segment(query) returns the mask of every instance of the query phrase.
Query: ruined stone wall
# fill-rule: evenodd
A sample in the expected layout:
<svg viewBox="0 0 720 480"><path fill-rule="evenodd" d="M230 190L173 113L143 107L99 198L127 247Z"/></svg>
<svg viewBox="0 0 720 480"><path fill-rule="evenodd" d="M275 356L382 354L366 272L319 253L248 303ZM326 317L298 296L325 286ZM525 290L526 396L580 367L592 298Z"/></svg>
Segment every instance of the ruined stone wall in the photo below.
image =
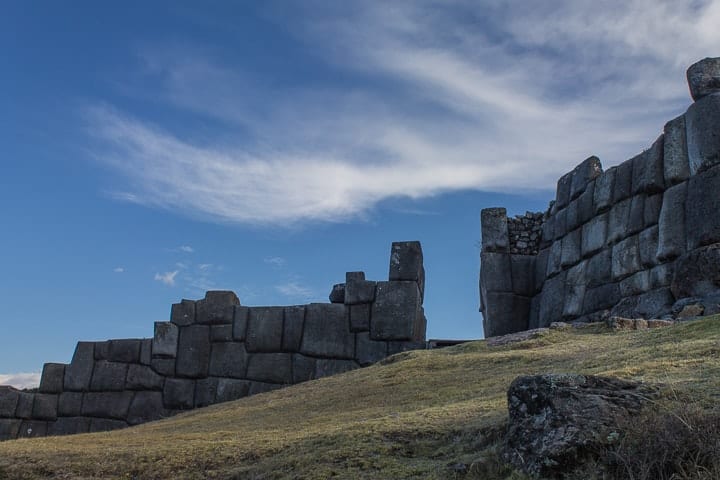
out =
<svg viewBox="0 0 720 480"><path fill-rule="evenodd" d="M720 195L720 59L706 59L690 68L688 76L695 101L684 114L666 124L662 135L644 152L604 172L597 157L590 157L558 180L555 200L544 217L538 254L522 255L512 252L509 226L504 209L487 209L482 212L482 243L480 292L486 337L546 326L555 321L593 321L612 315L631 317L656 318L671 315L675 304L683 299L720 295Z"/></svg>
<svg viewBox="0 0 720 480"><path fill-rule="evenodd" d="M392 244L389 281L367 281L363 272L347 272L346 282L335 287L330 297L334 303L276 307L243 307L234 293L229 291L212 291L199 301L184 300L172 306L170 322L155 322L153 338L79 342L69 365L50 363L44 366L38 393L23 392L10 387L0 387L0 440L111 430L158 419L186 410L235 399L368 365L400 351L425 347L426 320L423 312L424 272L422 251L419 242L400 242Z"/></svg>

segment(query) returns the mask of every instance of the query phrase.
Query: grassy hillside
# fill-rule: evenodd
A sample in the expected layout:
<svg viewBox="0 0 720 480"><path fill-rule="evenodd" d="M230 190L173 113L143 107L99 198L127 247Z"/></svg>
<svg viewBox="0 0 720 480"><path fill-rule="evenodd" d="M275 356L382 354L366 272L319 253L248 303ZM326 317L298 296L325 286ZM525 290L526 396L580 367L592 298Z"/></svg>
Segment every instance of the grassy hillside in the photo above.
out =
<svg viewBox="0 0 720 480"><path fill-rule="evenodd" d="M598 327L565 331L555 330L529 341L493 348L480 341L442 350L406 352L375 366L188 413L174 418L110 433L0 442L0 478L117 478L368 479L489 478L471 472L494 451L506 417L506 389L517 375L548 372L572 372L607 375L667 384L671 390L701 403L716 401L720 392L720 318L710 318L673 327L646 331L611 332ZM477 462L468 475L455 473L449 464Z"/></svg>

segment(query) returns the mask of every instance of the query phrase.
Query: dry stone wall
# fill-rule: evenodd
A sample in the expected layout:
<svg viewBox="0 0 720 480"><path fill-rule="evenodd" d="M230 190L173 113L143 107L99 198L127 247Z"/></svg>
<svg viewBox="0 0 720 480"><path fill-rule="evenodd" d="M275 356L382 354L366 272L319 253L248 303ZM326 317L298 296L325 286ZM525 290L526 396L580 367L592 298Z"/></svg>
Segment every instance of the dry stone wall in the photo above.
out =
<svg viewBox="0 0 720 480"><path fill-rule="evenodd" d="M0 440L103 431L125 427L163 418L182 411L235 399L369 365L397 352L425 347L426 321L423 308L424 274L422 249L419 242L395 242L392 246L388 281L367 281L363 272L347 272L345 284L338 284L330 295L333 303L270 307L246 307L232 291L209 291L201 301L184 300L172 306L170 322L155 322L153 338L112 340L97 342L78 342L70 364L45 363L38 393L19 391L10 387L0 387Z"/></svg>
<svg viewBox="0 0 720 480"><path fill-rule="evenodd" d="M485 209L481 213L482 235L480 293L486 338L546 326L555 321L594 321L613 315L635 318L658 318L670 316L678 305L692 301L706 302L706 309L720 309L720 173L720 58L701 60L687 71L694 102L683 115L666 123L663 133L646 151L604 172L598 158L590 157L558 180L555 199L543 217L537 253L513 249L511 221L503 208Z"/></svg>

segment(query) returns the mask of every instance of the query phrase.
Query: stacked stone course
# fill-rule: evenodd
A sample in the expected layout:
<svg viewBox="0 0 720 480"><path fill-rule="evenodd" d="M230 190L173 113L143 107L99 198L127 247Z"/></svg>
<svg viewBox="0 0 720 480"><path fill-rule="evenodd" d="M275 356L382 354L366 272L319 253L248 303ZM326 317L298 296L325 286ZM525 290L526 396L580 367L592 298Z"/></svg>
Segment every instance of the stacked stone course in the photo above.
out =
<svg viewBox="0 0 720 480"><path fill-rule="evenodd" d="M425 348L426 321L423 308L424 274L422 250L419 242L397 242L392 245L389 281L366 281L363 272L348 272L341 289L336 286L331 295L334 303L276 307L246 307L232 291L209 291L201 301L184 300L172 306L170 322L155 322L153 338L78 343L70 365L45 363L38 393L23 392L10 387L0 387L0 440L112 430L163 418L185 410L231 400L338 373L369 365L395 353L411 349Z"/></svg>
<svg viewBox="0 0 720 480"><path fill-rule="evenodd" d="M542 235L542 227L544 220L544 212L527 212L523 215L518 215L514 218L508 218L509 251L513 254L530 255L536 255L538 252Z"/></svg>

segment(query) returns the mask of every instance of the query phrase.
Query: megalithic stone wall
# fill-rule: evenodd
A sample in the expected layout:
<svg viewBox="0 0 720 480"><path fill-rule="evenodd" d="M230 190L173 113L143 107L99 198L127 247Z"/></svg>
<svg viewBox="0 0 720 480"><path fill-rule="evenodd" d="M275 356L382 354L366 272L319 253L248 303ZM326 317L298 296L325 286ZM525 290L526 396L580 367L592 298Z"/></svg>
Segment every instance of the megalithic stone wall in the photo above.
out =
<svg viewBox="0 0 720 480"><path fill-rule="evenodd" d="M369 365L397 352L425 347L426 321L423 308L425 277L420 242L395 242L392 246L388 281L367 281L363 272L347 272L345 283L334 286L331 296L332 303L271 307L246 307L231 291L210 291L199 301L184 300L172 306L170 322L155 322L153 338L112 340L97 342L78 342L70 364L45 364L38 393L23 392L10 387L0 387L0 440L102 431L121 428L163 418L182 411L235 399Z"/></svg>
<svg viewBox="0 0 720 480"><path fill-rule="evenodd" d="M518 226L517 219L509 220L503 208L485 209L481 215L482 235L480 295L486 337L546 326L555 321L593 321L612 315L640 318L657 318L670 315L674 306L692 298L708 298L720 295L720 158L720 58L707 58L690 67L687 77L694 102L684 114L666 124L662 135L644 152L604 172L597 157L589 158L558 180L555 199L546 213L527 215L526 227ZM526 239L538 228L538 220L541 225L537 254L529 247L521 251L512 245L519 229ZM716 307L720 300L718 296L712 303Z"/></svg>

